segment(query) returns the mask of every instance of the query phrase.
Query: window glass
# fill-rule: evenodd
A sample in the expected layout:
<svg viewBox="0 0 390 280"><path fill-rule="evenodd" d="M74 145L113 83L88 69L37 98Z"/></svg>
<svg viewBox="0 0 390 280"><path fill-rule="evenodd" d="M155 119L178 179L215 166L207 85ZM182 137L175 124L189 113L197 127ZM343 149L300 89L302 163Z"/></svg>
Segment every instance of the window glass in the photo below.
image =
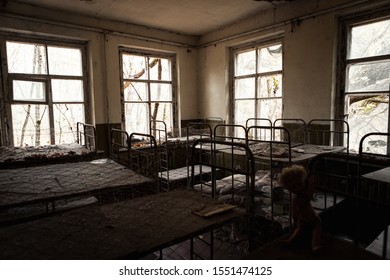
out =
<svg viewBox="0 0 390 280"><path fill-rule="evenodd" d="M255 78L245 78L241 79L236 79L235 82L235 97L236 99L247 98L255 98Z"/></svg>
<svg viewBox="0 0 390 280"><path fill-rule="evenodd" d="M83 102L84 98L83 81L81 80L56 79L55 79L51 79L52 89L52 94L53 102Z"/></svg>
<svg viewBox="0 0 390 280"><path fill-rule="evenodd" d="M126 127L126 131L131 132L136 132L140 133L145 132L145 133L149 131L149 110L147 104L148 103L125 103L125 117L126 121L125 123Z"/></svg>
<svg viewBox="0 0 390 280"><path fill-rule="evenodd" d="M246 124L246 120L255 116L255 106L252 104L255 103L251 100L236 100L235 105L235 113L234 111L235 117L235 123L241 125L245 126Z"/></svg>
<svg viewBox="0 0 390 280"><path fill-rule="evenodd" d="M259 53L258 58L259 62L258 63L259 68L258 72L262 73L267 72L282 70L282 46L280 43L279 45L275 45L259 49Z"/></svg>
<svg viewBox="0 0 390 280"><path fill-rule="evenodd" d="M261 99L259 103L259 106L260 118L266 118L272 121L272 123L282 115L282 100L283 99L280 98L276 99Z"/></svg>
<svg viewBox="0 0 390 280"><path fill-rule="evenodd" d="M123 49L121 52L122 63L123 103L122 108L125 119L125 125L127 133L150 133L149 125L152 120L165 122L166 128L173 129L174 125L174 100L173 73L174 57L170 56L162 57L163 54L150 53L150 55L141 51Z"/></svg>
<svg viewBox="0 0 390 280"><path fill-rule="evenodd" d="M153 80L160 80L167 81L171 80L171 67L170 62L168 59L156 58L149 58L149 67L150 79Z"/></svg>
<svg viewBox="0 0 390 280"><path fill-rule="evenodd" d="M74 143L77 127L77 122L85 122L85 91L86 79L82 63L84 46L80 44L73 44L74 47L64 46L55 46L43 43L6 41L6 54L8 69L7 78L11 86L8 93L9 99L5 104L7 112L11 115L12 129L8 140L15 146L32 146L52 144Z"/></svg>
<svg viewBox="0 0 390 280"><path fill-rule="evenodd" d="M363 25L354 27L352 27L351 32L351 38L350 51L348 57L350 59L370 57L390 54L390 20L386 20Z"/></svg>
<svg viewBox="0 0 390 280"><path fill-rule="evenodd" d="M236 65L235 70L235 75L237 76L250 74L254 74L256 71L256 51L254 50L248 50L250 51L241 52L236 54L236 58L235 65Z"/></svg>
<svg viewBox="0 0 390 280"><path fill-rule="evenodd" d="M344 61L345 65L344 73L345 77L345 87L341 90L345 93L342 97L344 102L344 113L347 118L350 130L349 146L351 152L358 153L360 141L364 135L374 132L388 132L389 110L390 64L390 19L382 19L375 22L365 23L358 22L346 23L346 29L348 32L345 39L345 47L347 51ZM387 147L387 140L384 142L367 141L366 151L386 151Z"/></svg>
<svg viewBox="0 0 390 280"><path fill-rule="evenodd" d="M7 58L8 72L11 73L34 74L47 74L46 55L45 46L40 44L26 43L14 42L6 41Z"/></svg>
<svg viewBox="0 0 390 280"><path fill-rule="evenodd" d="M357 92L361 91L365 92L372 91L386 91L389 89L390 81L390 60L385 61L374 61L365 63L357 64L350 64L347 68L347 75L346 92Z"/></svg>
<svg viewBox="0 0 390 280"><path fill-rule="evenodd" d="M388 131L388 118L389 114L388 110L389 106L389 95L346 95L346 102L348 118L348 123L350 127L350 149L354 152L358 153L360 140L364 135L373 132L384 132ZM372 142L373 147L366 147L366 151L370 149L377 151L382 149L386 151L386 145Z"/></svg>
<svg viewBox="0 0 390 280"><path fill-rule="evenodd" d="M122 68L123 78L128 79L147 79L148 75L147 76L148 73L146 67L146 62L145 57L136 55L123 54L122 57Z"/></svg>
<svg viewBox="0 0 390 280"><path fill-rule="evenodd" d="M260 97L262 98L277 97L281 97L282 95L282 75L271 75L269 76L264 76L259 79L260 83L259 87Z"/></svg>
<svg viewBox="0 0 390 280"><path fill-rule="evenodd" d="M60 47L48 46L48 50L49 72L52 75L80 76L82 76L83 71L82 70L82 64L81 53L80 49Z"/></svg>
<svg viewBox="0 0 390 280"><path fill-rule="evenodd" d="M151 101L172 101L172 88L170 84L152 83L150 85L151 97Z"/></svg>
<svg viewBox="0 0 390 280"><path fill-rule="evenodd" d="M148 84L144 82L133 82L128 81L124 82L124 97L125 101L137 101L144 102L148 101Z"/></svg>
<svg viewBox="0 0 390 280"><path fill-rule="evenodd" d="M55 142L58 144L71 143L75 143L77 140L77 132L75 129L78 122L84 122L84 115L85 117L84 106L81 104L54 104L54 118L55 122L54 126L55 130Z"/></svg>
<svg viewBox="0 0 390 280"><path fill-rule="evenodd" d="M168 132L173 130L170 120L172 119L172 104L170 103L158 103L155 102L151 103L151 116L153 120L157 120L164 121L167 125Z"/></svg>
<svg viewBox="0 0 390 280"><path fill-rule="evenodd" d="M283 95L282 86L282 78L283 74L282 70L283 60L282 44L276 43L264 46L260 44L255 48L251 47L246 50L238 50L234 52L235 64L235 70L233 94L234 100L234 123L245 126L248 119L259 118L265 118L273 121L274 120L282 117L282 99Z"/></svg>
<svg viewBox="0 0 390 280"><path fill-rule="evenodd" d="M35 146L46 145L50 144L50 131L48 107L47 105L31 104L27 104L25 105L12 105L11 108L13 130L14 144L16 146Z"/></svg>
<svg viewBox="0 0 390 280"><path fill-rule="evenodd" d="M44 102L46 98L45 97L45 83L41 82L29 81L13 80L13 98L14 100L23 101L35 101L40 102L38 101Z"/></svg>

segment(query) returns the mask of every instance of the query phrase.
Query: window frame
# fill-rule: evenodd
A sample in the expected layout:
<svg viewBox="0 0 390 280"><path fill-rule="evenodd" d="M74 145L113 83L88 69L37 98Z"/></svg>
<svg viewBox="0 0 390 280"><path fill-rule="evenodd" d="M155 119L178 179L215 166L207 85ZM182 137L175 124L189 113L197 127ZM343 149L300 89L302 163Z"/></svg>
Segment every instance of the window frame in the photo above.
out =
<svg viewBox="0 0 390 280"><path fill-rule="evenodd" d="M176 61L177 57L175 53L169 53L161 51L144 50L135 48L127 47L119 47L120 73L121 114L121 125L126 129L126 124L125 103L138 103L147 105L149 113L148 120L148 132L132 131L128 131L128 133L133 133L133 132L150 134L150 123L152 119L151 113L152 111L152 104L157 103L151 99L150 83L157 82L163 84L167 84L171 85L172 91L172 97L171 101L159 101L159 103L164 103L171 104L172 108L172 129L178 131L179 131L177 96L177 80ZM167 59L171 61L171 80L151 80L148 74L147 79L125 79L123 76L123 55L135 55L140 56ZM148 101L125 101L124 83L125 81L136 82L142 82L147 83L148 87Z"/></svg>
<svg viewBox="0 0 390 280"><path fill-rule="evenodd" d="M1 31L0 36L0 55L2 58L2 63L1 68L2 76L0 80L2 84L1 100L1 106L2 114L1 127L5 128L1 134L3 145L14 147L15 145L14 140L11 107L18 104L29 104L48 105L48 110L50 133L50 145L55 145L54 112L54 104L82 104L84 107L84 122L91 123L89 88L89 74L87 52L87 42L47 37L35 36L24 34L5 33ZM8 73L8 66L6 44L8 42L17 42L31 44L41 44L45 46L46 58L46 66L49 67L47 54L48 47L75 48L79 49L81 54L82 71L81 76L67 75L50 74L48 70L46 74L16 73ZM81 80L83 84L83 101L76 101L78 102L69 101L53 102L52 93L51 81L57 79L65 80L67 79L74 80ZM45 85L45 101L24 100L15 100L13 96L13 81L16 80L38 82L43 82Z"/></svg>
<svg viewBox="0 0 390 280"><path fill-rule="evenodd" d="M230 109L231 123L236 124L235 106L236 100L253 100L255 108L254 109L255 114L254 118L260 118L260 113L258 109L262 100L269 100L280 99L282 103L282 114L283 116L284 99L283 88L284 56L284 42L282 37L276 37L271 39L252 42L246 44L231 48L230 55L230 75L231 79L230 88L231 107ZM280 44L282 48L282 69L280 70L264 72L258 72L258 49ZM247 51L252 49L256 49L256 70L254 74L249 74L237 76L235 75L236 61L236 54ZM280 97L261 97L258 88L259 82L262 77L270 76L271 75L282 75L282 91ZM237 99L235 96L235 82L239 76L241 78L255 77L255 98L241 98Z"/></svg>
<svg viewBox="0 0 390 280"><path fill-rule="evenodd" d="M338 53L337 58L338 62L337 73L336 90L334 108L334 118L344 119L348 119L348 113L346 103L346 98L349 94L355 96L380 95L382 94L390 96L390 85L387 90L375 91L359 91L347 92L347 72L348 66L360 63L373 62L378 62L386 60L390 60L390 54L386 55L371 56L362 58L347 58L351 41L351 32L352 28L388 19L390 21L390 8L379 12L369 12L339 18ZM387 133L390 133L390 105L389 103L388 113L388 120ZM388 139L388 154L390 151L390 139Z"/></svg>

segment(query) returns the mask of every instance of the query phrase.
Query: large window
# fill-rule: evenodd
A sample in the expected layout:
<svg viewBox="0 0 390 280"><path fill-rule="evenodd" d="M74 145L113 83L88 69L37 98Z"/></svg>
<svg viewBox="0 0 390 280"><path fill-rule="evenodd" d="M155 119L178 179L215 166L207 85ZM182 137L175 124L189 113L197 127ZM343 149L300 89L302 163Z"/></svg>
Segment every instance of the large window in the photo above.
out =
<svg viewBox="0 0 390 280"><path fill-rule="evenodd" d="M175 71L175 56L158 53L147 53L139 51L126 49L120 49L121 65L121 75L123 107L122 109L126 132L150 133L150 122L153 120L164 121L167 127L168 131L172 132L176 128L175 113Z"/></svg>
<svg viewBox="0 0 390 280"><path fill-rule="evenodd" d="M233 118L235 124L245 125L247 118L265 118L273 121L282 116L282 71L283 67L282 52L282 44L278 42L265 45L259 45L255 47L246 47L233 50L234 59L233 96Z"/></svg>
<svg viewBox="0 0 390 280"><path fill-rule="evenodd" d="M367 20L367 18L362 21L349 21L344 22L344 48L342 60L341 83L341 92L345 93L341 97L344 104L344 113L348 118L348 122L350 126L350 146L352 151L357 152L359 148L359 144L360 140L365 134L373 132L388 132L389 108L390 64L390 18L384 18ZM387 147L387 139L371 139L372 146L367 148L376 153L386 153Z"/></svg>
<svg viewBox="0 0 390 280"><path fill-rule="evenodd" d="M7 61L3 66L5 76L5 105L9 131L8 141L11 146L34 146L50 144L75 143L77 138L76 129L77 122L85 122L86 92L84 45L64 44L60 45L41 41L26 40L20 41L16 39L7 38L2 40L5 46L2 55Z"/></svg>

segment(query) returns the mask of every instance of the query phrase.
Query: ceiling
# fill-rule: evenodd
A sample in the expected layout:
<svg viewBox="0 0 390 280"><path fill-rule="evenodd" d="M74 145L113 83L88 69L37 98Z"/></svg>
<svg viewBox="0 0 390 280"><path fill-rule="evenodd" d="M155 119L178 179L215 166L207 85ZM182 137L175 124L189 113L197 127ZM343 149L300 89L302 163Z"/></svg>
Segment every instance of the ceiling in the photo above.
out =
<svg viewBox="0 0 390 280"><path fill-rule="evenodd" d="M202 35L219 29L266 9L281 5L285 5L294 0L188 0L65 0L8 0L7 2L16 2L29 4L83 15L101 19L113 20L156 28L173 32L189 35Z"/></svg>

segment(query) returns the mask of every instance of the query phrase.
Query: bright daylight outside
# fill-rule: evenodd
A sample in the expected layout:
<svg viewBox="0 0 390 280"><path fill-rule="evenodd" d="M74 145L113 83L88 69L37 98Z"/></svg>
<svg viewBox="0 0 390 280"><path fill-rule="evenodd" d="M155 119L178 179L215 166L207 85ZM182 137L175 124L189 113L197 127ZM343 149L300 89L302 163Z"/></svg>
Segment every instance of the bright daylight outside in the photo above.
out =
<svg viewBox="0 0 390 280"><path fill-rule="evenodd" d="M352 27L350 34L350 38L347 57L346 80L345 92L346 100L346 112L348 115L348 122L350 126L350 147L353 152L358 152L360 139L368 133L375 132L388 132L389 108L390 64L390 20L383 21ZM380 154L386 154L388 143L388 138L376 136L375 138L367 139L366 144L363 148L363 152L370 152Z"/></svg>
<svg viewBox="0 0 390 280"><path fill-rule="evenodd" d="M84 108L84 87L81 50L77 48L62 47L31 43L8 41L6 45L7 52L8 75L11 82L11 109L14 146L35 146L53 144L76 143L76 122L84 122L85 117Z"/></svg>
<svg viewBox="0 0 390 280"><path fill-rule="evenodd" d="M124 110L125 123L126 131L130 132L149 133L149 126L151 121L163 121L166 125L168 131L173 132L173 109L172 66L171 59L167 58L154 57L146 55L125 54L122 54L123 88Z"/></svg>
<svg viewBox="0 0 390 280"><path fill-rule="evenodd" d="M235 123L245 126L246 120L250 118L264 118L272 121L282 117L282 44L275 44L237 52L235 55L234 99L235 97L234 112ZM255 125L261 125L259 122Z"/></svg>

